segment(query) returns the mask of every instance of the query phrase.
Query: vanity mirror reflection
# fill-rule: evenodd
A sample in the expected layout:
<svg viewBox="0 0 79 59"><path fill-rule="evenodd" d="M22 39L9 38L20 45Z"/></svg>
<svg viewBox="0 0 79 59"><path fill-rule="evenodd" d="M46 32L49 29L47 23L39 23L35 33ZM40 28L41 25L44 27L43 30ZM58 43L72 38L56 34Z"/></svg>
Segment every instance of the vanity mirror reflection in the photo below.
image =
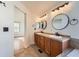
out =
<svg viewBox="0 0 79 59"><path fill-rule="evenodd" d="M37 22L32 25L32 26L34 29L35 30L39 29L40 27L40 22Z"/></svg>
<svg viewBox="0 0 79 59"><path fill-rule="evenodd" d="M47 26L47 21L43 20L45 21L40 22L42 23L41 27L42 25L41 29L45 29Z"/></svg>
<svg viewBox="0 0 79 59"><path fill-rule="evenodd" d="M37 22L34 24L33 25L34 30L43 29L44 30L47 26L47 21L43 20L45 21Z"/></svg>
<svg viewBox="0 0 79 59"><path fill-rule="evenodd" d="M68 25L69 23L69 16L63 13L56 15L52 20L52 25L54 29L59 30L65 29Z"/></svg>

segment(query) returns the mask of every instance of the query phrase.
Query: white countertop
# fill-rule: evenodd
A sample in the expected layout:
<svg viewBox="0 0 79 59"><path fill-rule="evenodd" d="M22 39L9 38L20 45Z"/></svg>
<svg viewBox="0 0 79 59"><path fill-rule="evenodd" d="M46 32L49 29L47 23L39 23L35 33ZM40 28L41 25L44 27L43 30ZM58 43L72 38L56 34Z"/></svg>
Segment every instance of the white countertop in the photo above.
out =
<svg viewBox="0 0 79 59"><path fill-rule="evenodd" d="M56 41L57 40L61 42L64 42L70 39L69 37L58 36L49 34L41 33L35 33L39 35L40 35L53 39L53 37Z"/></svg>

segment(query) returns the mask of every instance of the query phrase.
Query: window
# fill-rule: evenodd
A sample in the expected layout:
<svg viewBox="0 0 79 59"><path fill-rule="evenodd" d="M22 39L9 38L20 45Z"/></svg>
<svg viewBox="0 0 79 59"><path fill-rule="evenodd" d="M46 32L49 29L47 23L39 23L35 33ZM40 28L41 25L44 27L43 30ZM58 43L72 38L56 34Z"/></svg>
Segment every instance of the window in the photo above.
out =
<svg viewBox="0 0 79 59"><path fill-rule="evenodd" d="M16 33L20 32L20 22L14 22L14 32Z"/></svg>

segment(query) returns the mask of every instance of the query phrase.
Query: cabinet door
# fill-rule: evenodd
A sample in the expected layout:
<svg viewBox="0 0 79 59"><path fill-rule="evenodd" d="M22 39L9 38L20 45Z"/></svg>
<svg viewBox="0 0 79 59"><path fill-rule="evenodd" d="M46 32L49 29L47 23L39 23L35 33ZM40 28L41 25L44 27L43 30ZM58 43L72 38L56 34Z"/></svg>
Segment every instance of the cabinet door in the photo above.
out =
<svg viewBox="0 0 79 59"><path fill-rule="evenodd" d="M59 55L62 51L62 43L61 42L54 40L56 39L51 39L51 56L55 56Z"/></svg>
<svg viewBox="0 0 79 59"><path fill-rule="evenodd" d="M38 39L39 41L39 36L36 34L35 33L34 38L35 43L38 47L39 43L39 42Z"/></svg>
<svg viewBox="0 0 79 59"><path fill-rule="evenodd" d="M39 46L43 51L45 48L45 43L44 45L45 41L45 37L41 36L38 37L40 37L39 42Z"/></svg>
<svg viewBox="0 0 79 59"><path fill-rule="evenodd" d="M50 39L49 38L45 38L45 51L49 56L50 54Z"/></svg>

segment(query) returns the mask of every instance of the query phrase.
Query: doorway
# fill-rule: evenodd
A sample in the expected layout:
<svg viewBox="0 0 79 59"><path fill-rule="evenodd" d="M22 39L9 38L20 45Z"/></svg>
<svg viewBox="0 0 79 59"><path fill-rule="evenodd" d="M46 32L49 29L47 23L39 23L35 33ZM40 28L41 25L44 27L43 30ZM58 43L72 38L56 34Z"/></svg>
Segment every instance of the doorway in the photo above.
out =
<svg viewBox="0 0 79 59"><path fill-rule="evenodd" d="M26 14L21 10L17 7L15 7L14 10L14 18L15 16L14 25L14 53L16 54L20 52L21 50L25 48L26 44L25 38L26 28L26 17L25 19Z"/></svg>

